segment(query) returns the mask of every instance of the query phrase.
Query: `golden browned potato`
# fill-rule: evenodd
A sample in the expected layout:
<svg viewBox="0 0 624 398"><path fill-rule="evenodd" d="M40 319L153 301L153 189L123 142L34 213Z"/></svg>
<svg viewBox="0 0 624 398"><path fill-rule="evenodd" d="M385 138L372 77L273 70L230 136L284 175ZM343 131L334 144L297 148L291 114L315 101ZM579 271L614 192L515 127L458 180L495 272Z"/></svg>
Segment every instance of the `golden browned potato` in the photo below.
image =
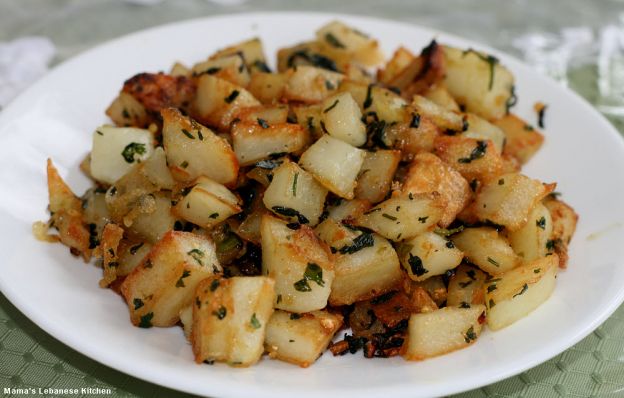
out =
<svg viewBox="0 0 624 398"><path fill-rule="evenodd" d="M479 269L468 265L463 264L456 268L454 275L449 280L447 297L446 302L447 306L456 306L468 308L475 304L484 304L485 302L483 286L487 278L487 274Z"/></svg>
<svg viewBox="0 0 624 398"><path fill-rule="evenodd" d="M487 227L478 227L476 228L467 228L451 237L452 241L459 249L463 251L467 259L472 263L491 275L496 275L507 271L519 265L522 261L514 252L508 241L493 228Z"/></svg>
<svg viewBox="0 0 624 398"><path fill-rule="evenodd" d="M480 140L472 138L460 136L438 136L435 141L435 145L434 154L457 171L470 183L474 181L485 182L497 177L502 172L502 159L491 140Z"/></svg>
<svg viewBox="0 0 624 398"><path fill-rule="evenodd" d="M103 276L99 283L100 287L107 287L117 279L117 270L119 266L119 254L118 249L119 243L123 237L124 230L111 222L104 227L101 239L100 250L102 258Z"/></svg>
<svg viewBox="0 0 624 398"><path fill-rule="evenodd" d="M286 85L288 81L288 75L281 73L276 73L256 72L251 75L251 79L247 88L248 91L263 104L271 104L278 103L283 96Z"/></svg>
<svg viewBox="0 0 624 398"><path fill-rule="evenodd" d="M568 257L568 246L576 229L576 225L578 220L578 216L574 209L561 200L556 198L552 195L548 195L543 202L550 213L552 224L552 233L546 244L548 252L554 252L558 254L560 263L559 264L560 268L566 268Z"/></svg>
<svg viewBox="0 0 624 398"><path fill-rule="evenodd" d="M525 164L540 148L544 140L544 136L532 126L514 114L510 113L492 122L501 129L505 133L506 142L503 153L511 156L518 160L521 164Z"/></svg>
<svg viewBox="0 0 624 398"><path fill-rule="evenodd" d="M261 223L262 255L262 270L263 274L275 280L276 301L275 308L298 313L308 312L325 308L330 292L335 273L332 256L326 245L318 239L311 228L305 225L291 229L286 222L271 216L263 216Z"/></svg>
<svg viewBox="0 0 624 398"><path fill-rule="evenodd" d="M345 77L341 74L324 69L306 65L295 68L288 71L288 79L284 89L283 98L288 101L296 101L306 103L318 103L335 92L340 82Z"/></svg>
<svg viewBox="0 0 624 398"><path fill-rule="evenodd" d="M189 232L169 231L160 241L155 244L146 258L126 278L121 286L121 292L129 307L131 320L134 325L145 328L154 326L167 327L175 325L179 319L179 311L184 307L192 302L196 286L204 279L223 270L216 256L214 243L206 238Z"/></svg>
<svg viewBox="0 0 624 398"><path fill-rule="evenodd" d="M500 275L496 278L486 281L485 287L485 294L487 309L487 316L488 326L493 330L497 330L507 326L526 316L549 298L555 286L559 260L556 253L548 256L538 259Z"/></svg>
<svg viewBox="0 0 624 398"><path fill-rule="evenodd" d="M420 153L414 159L410 166L404 183L402 189L403 195L439 192L438 200L443 204L443 215L439 223L442 227L446 227L455 219L457 215L469 202L472 196L468 182L464 179L460 173L434 155L429 153Z"/></svg>
<svg viewBox="0 0 624 398"><path fill-rule="evenodd" d="M272 314L266 329L265 349L270 357L298 365L302 367L307 367L316 361L327 347L334 335L342 325L343 321L340 315L324 311L315 311L303 314L289 313L285 311L277 310Z"/></svg>
<svg viewBox="0 0 624 398"><path fill-rule="evenodd" d="M231 366L248 366L257 362L263 353L266 329L273 312L273 303L275 299L274 282L271 278L259 277L237 277L227 278L213 277L205 279L197 286L193 304L191 340L196 363L207 361L222 361Z"/></svg>
<svg viewBox="0 0 624 398"><path fill-rule="evenodd" d="M401 152L394 150L379 150L372 152L366 152L364 160L360 170L354 194L356 198L366 200L371 203L377 203L383 200L389 191L401 158Z"/></svg>
<svg viewBox="0 0 624 398"><path fill-rule="evenodd" d="M454 244L443 237L433 232L425 232L411 239L405 241L399 249L401 262L409 277L415 281L421 281L437 275L442 275L459 265L465 255Z"/></svg>
<svg viewBox="0 0 624 398"><path fill-rule="evenodd" d="M231 130L234 151L238 160L242 166L246 166L251 165L263 159L269 158L271 155L300 152L309 141L307 133L304 128L296 124L285 123L271 124L263 119L259 118L251 122L238 122L234 124Z"/></svg>
<svg viewBox="0 0 624 398"><path fill-rule="evenodd" d="M229 143L206 127L183 115L178 110L169 108L162 111L163 123L163 142L169 166L175 178L180 181L187 182L191 181L202 175L228 186L234 184L237 178L239 166L236 156Z"/></svg>

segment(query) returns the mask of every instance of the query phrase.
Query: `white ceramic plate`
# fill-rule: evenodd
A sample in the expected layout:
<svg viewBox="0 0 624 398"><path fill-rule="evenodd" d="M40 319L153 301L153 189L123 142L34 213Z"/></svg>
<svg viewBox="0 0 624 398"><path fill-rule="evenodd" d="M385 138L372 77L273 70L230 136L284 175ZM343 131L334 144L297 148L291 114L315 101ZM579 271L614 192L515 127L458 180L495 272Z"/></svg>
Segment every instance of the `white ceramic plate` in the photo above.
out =
<svg viewBox="0 0 624 398"><path fill-rule="evenodd" d="M197 394L214 396L299 397L323 396L328 397L419 397L449 394L481 386L518 373L551 358L586 336L612 313L624 299L624 144L615 129L582 99L514 59L480 45L437 32L395 22L376 19L322 14L274 13L216 17L173 24L137 33L95 48L59 66L0 112L0 250L3 256L0 284L3 293L26 315L53 336L82 353L109 366L148 381ZM90 185L77 166L90 148L91 131L106 120L103 112L119 90L124 80L137 72L167 70L176 59L189 64L202 59L216 49L253 36L260 36L271 59L277 48L311 38L316 28L336 17L378 38L388 55L401 44L417 52L434 37L445 43L494 52L515 74L520 102L514 111L534 123L533 103L539 99L549 105L546 114L546 144L524 171L531 176L560 183L557 188L582 216L571 248L569 269L559 274L558 285L551 299L528 317L499 332L485 332L473 347L425 362L407 362L399 358L366 360L360 354L334 358L328 353L307 370L268 359L249 369L233 369L223 365L199 366L193 362L191 350L179 328L144 330L130 326L126 305L114 294L97 286L102 271L71 256L65 246L39 243L31 236L31 223L46 218L47 195L44 168L45 158L51 157L78 194Z"/></svg>

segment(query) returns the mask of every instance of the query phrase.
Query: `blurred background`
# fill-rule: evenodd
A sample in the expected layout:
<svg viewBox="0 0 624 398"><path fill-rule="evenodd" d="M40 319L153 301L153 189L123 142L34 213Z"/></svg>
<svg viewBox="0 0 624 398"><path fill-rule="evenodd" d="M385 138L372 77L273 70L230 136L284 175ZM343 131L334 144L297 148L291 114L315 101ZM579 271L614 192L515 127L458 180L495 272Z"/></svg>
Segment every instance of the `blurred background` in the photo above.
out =
<svg viewBox="0 0 624 398"><path fill-rule="evenodd" d="M144 28L186 19L232 13L260 11L319 11L373 16L411 23L444 31L487 44L514 55L582 95L624 133L624 0L447 0L443 1L403 0L366 0L350 1L306 0L0 0L0 107L4 107L21 91L55 65L78 53L105 41ZM116 396L189 397L136 379L98 364L56 341L27 319L0 294L0 391L5 387L88 387L111 388ZM579 344L549 361L520 375L456 397L624 397L624 306Z"/></svg>

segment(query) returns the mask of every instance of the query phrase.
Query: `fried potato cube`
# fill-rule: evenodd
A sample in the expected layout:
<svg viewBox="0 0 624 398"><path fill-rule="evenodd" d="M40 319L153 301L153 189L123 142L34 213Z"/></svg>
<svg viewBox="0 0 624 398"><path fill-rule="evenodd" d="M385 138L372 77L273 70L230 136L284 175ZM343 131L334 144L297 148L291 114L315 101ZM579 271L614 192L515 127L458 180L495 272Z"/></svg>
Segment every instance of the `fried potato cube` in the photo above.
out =
<svg viewBox="0 0 624 398"><path fill-rule="evenodd" d="M399 250L401 263L407 272L409 277L415 281L421 281L437 275L443 275L447 271L456 267L460 264L464 256L462 252L454 246L452 242L433 232L426 232L404 242Z"/></svg>
<svg viewBox="0 0 624 398"><path fill-rule="evenodd" d="M553 251L558 254L561 268L566 268L568 257L567 250L570 242L575 232L578 216L572 207L571 207L564 202L549 195L543 202L549 211L551 216L552 224L552 234L547 244L547 248L549 252Z"/></svg>
<svg viewBox="0 0 624 398"><path fill-rule="evenodd" d="M220 50L213 54L209 59L217 59L234 55L238 56L244 61L247 68L253 72L258 70L263 71L267 71L266 60L262 42L259 38L255 37Z"/></svg>
<svg viewBox="0 0 624 398"><path fill-rule="evenodd" d="M330 135L356 147L363 145L367 139L365 124L361 120L362 114L358 105L353 98L347 91L330 96L322 102L321 109L321 122L322 129Z"/></svg>
<svg viewBox="0 0 624 398"><path fill-rule="evenodd" d="M148 130L131 127L100 126L93 132L93 140L90 167L91 176L95 179L106 184L112 184L129 171L134 165L143 161L150 157L154 149L152 133Z"/></svg>
<svg viewBox="0 0 624 398"><path fill-rule="evenodd" d="M443 205L443 215L439 223L443 227L447 227L456 217L459 212L465 208L471 199L472 195L468 182L464 179L460 173L434 155L429 153L419 153L414 159L410 166L402 188L403 195L439 192L439 200Z"/></svg>
<svg viewBox="0 0 624 398"><path fill-rule="evenodd" d="M341 200L338 204L332 205L327 207L328 217L334 220L339 222L345 220L353 221L358 217L371 208L371 204L368 200L358 199L353 199L351 200Z"/></svg>
<svg viewBox="0 0 624 398"><path fill-rule="evenodd" d="M371 203L377 203L383 200L389 191L401 158L401 152L396 150L379 150L372 152L366 152L363 164L362 163L355 190L355 197L366 200Z"/></svg>
<svg viewBox="0 0 624 398"><path fill-rule="evenodd" d="M302 367L307 367L316 361L325 350L333 337L342 325L343 321L341 316L324 311L315 311L299 315L277 310L272 315L267 326L265 344L265 348L270 357L298 365Z"/></svg>
<svg viewBox="0 0 624 398"><path fill-rule="evenodd" d="M342 74L330 71L326 69L303 65L290 70L287 74L288 78L282 97L288 101L296 101L306 103L318 103L335 92L341 81L344 77Z"/></svg>
<svg viewBox="0 0 624 398"><path fill-rule="evenodd" d="M91 254L90 243L90 234L84 224L84 215L82 207L82 202L71 190L60 175L50 159L47 159L47 178L49 202L49 210L51 214L51 221L55 227L59 232L59 238L61 242L72 250L81 254L86 261L90 259Z"/></svg>
<svg viewBox="0 0 624 398"><path fill-rule="evenodd" d="M508 241L493 228L487 227L478 227L474 228L467 228L451 237L452 241L464 254L468 260L489 274L494 275L500 274L514 268L520 264L521 260L514 252Z"/></svg>
<svg viewBox="0 0 624 398"><path fill-rule="evenodd" d="M251 122L239 122L234 124L231 131L233 143L234 151L239 162L244 166L251 165L274 154L283 153L294 153L298 152L304 148L308 141L308 135L304 128L299 125L286 123L272 124L262 119Z"/></svg>
<svg viewBox="0 0 624 398"><path fill-rule="evenodd" d="M164 234L172 229L175 223L176 219L172 213L171 198L169 194L162 192L158 192L141 198L142 205L142 210L132 218L132 223L128 227L127 231L131 237L153 243L159 241L164 235Z"/></svg>
<svg viewBox="0 0 624 398"><path fill-rule="evenodd" d="M102 233L100 249L102 257L103 277L99 282L99 287L107 287L117 279L117 270L119 266L119 256L118 247L122 237L123 239L124 229L112 223L108 223L104 228Z"/></svg>
<svg viewBox="0 0 624 398"><path fill-rule="evenodd" d="M494 57L490 55L470 49L465 50L444 46L446 71L445 76L445 83L449 91L460 105L464 105L467 111L475 113L488 120L497 119L503 117L507 110L507 105L513 94L514 78L511 72Z"/></svg>
<svg viewBox="0 0 624 398"><path fill-rule="evenodd" d="M436 84L428 88L428 90L422 94L425 98L434 103L448 110L455 112L460 112L460 107L452 96L449 92L445 85L443 84Z"/></svg>
<svg viewBox="0 0 624 398"><path fill-rule="evenodd" d="M206 228L210 228L215 225L240 212L239 199L223 185L204 176L200 176L193 184L189 191L180 199L173 209L173 213L185 220Z"/></svg>
<svg viewBox="0 0 624 398"><path fill-rule="evenodd" d="M503 153L511 156L516 159L522 164L527 163L530 158L539 150L542 145L544 140L544 136L532 126L520 118L516 115L510 113L492 122L501 129L505 133L506 142Z"/></svg>
<svg viewBox="0 0 624 398"><path fill-rule="evenodd" d="M461 135L465 137L472 138L479 140L488 140L492 142L498 154L502 154L504 146L506 145L506 136L501 128L476 115L468 112L465 116L465 120L467 124L467 129L464 130Z"/></svg>
<svg viewBox="0 0 624 398"><path fill-rule="evenodd" d="M377 73L377 80L385 84L388 84L406 68L416 57L413 53L404 47L401 46L394 52L392 57L388 60L383 69L379 69Z"/></svg>
<svg viewBox="0 0 624 398"><path fill-rule="evenodd" d="M263 120L268 125L287 123L289 111L289 107L282 104L273 104L271 105L266 105L244 108L235 116L242 122L253 122L260 125Z"/></svg>
<svg viewBox="0 0 624 398"><path fill-rule="evenodd" d="M295 230L289 228L285 222L274 217L266 215L262 217L261 226L262 270L263 274L275 280L275 289L277 296L274 308L300 313L322 309L326 306L334 276L334 269L331 254L327 246L318 239L310 227L303 225Z"/></svg>
<svg viewBox="0 0 624 398"><path fill-rule="evenodd" d="M545 256L548 252L548 242L552 235L553 225L550 213L546 207L542 204L538 203L529 214L527 223L519 229L508 233L508 236L511 246L518 256L522 258L524 262L529 262Z"/></svg>
<svg viewBox="0 0 624 398"><path fill-rule="evenodd" d="M456 170L470 183L476 180L483 182L491 180L501 174L502 170L502 159L491 140L480 140L472 138L460 136L445 136L438 136L435 140L434 154L450 166Z"/></svg>
<svg viewBox="0 0 624 398"><path fill-rule="evenodd" d="M360 226L366 227L371 229L388 239L395 241L400 241L406 239L410 239L418 235L433 229L441 218L444 210L437 199L437 195L420 195L402 196L393 197L376 205L376 206L356 218L355 223Z"/></svg>
<svg viewBox="0 0 624 398"><path fill-rule="evenodd" d="M117 271L117 276L125 276L131 273L134 269L140 265L151 250L153 245L148 242L140 242L122 241L119 246L118 250L119 264Z"/></svg>
<svg viewBox="0 0 624 398"><path fill-rule="evenodd" d="M129 93L121 92L108 107L105 112L117 126L122 127L130 127L130 126L142 128L148 126L150 119L147 114L144 106Z"/></svg>
<svg viewBox="0 0 624 398"><path fill-rule="evenodd" d="M490 221L503 226L512 231L520 229L527 221L531 210L548 194L554 190L556 184L544 184L537 180L515 173L502 175L486 183L477 195L473 206L475 215L482 221Z"/></svg>
<svg viewBox="0 0 624 398"><path fill-rule="evenodd" d="M211 75L230 82L233 84L243 87L248 86L250 79L250 75L242 57L238 55L230 55L218 58L208 60L195 64L192 68L192 72L193 76L200 76L204 74Z"/></svg>
<svg viewBox="0 0 624 398"><path fill-rule="evenodd" d="M557 254L552 254L516 268L486 282L485 287L485 297L488 310L487 315L488 326L493 330L499 330L523 318L538 307L549 298L555 286L559 262Z"/></svg>
<svg viewBox="0 0 624 398"><path fill-rule="evenodd" d="M336 221L327 219L315 229L322 240L330 246L335 255L334 267L335 275L332 285L329 302L332 306L345 305L375 297L394 289L403 279L398 257L390 242L378 234L350 229Z"/></svg>
<svg viewBox="0 0 624 398"><path fill-rule="evenodd" d="M167 108L161 112L163 119L163 142L169 166L176 180L184 182L189 182L202 175L228 186L233 185L237 179L239 166L236 156L229 143L206 127L183 115L177 109Z"/></svg>
<svg viewBox="0 0 624 398"><path fill-rule="evenodd" d="M274 283L272 279L264 277L236 277L228 278L212 277L203 280L197 287L193 307L193 322L191 334L191 339L195 361L199 363L206 361L222 361L231 366L238 366L245 367L256 363L260 358L263 352L266 329L273 311L273 303L275 299Z"/></svg>
<svg viewBox="0 0 624 398"><path fill-rule="evenodd" d="M271 210L275 213L288 219L292 222L297 222L313 226L317 224L323 211L326 195L327 197L327 189L314 179L313 175L300 168L296 163L286 160L274 171L272 181L266 190L263 197L263 202L267 208Z"/></svg>
<svg viewBox="0 0 624 398"><path fill-rule="evenodd" d="M329 135L324 135L304 152L299 161L300 166L309 172L323 185L330 191L343 198L350 199L354 198L354 191L356 184L356 180L365 158L365 152Z"/></svg>
<svg viewBox="0 0 624 398"><path fill-rule="evenodd" d="M121 292L127 303L130 311L130 317L133 324L140 327L166 327L173 326L179 319L179 311L184 307L192 302L196 287L200 281L214 274L223 271L216 255L214 243L209 239L188 232L170 231L158 242L154 246L146 258L126 278L121 286Z"/></svg>
<svg viewBox="0 0 624 398"><path fill-rule="evenodd" d="M209 125L222 130L227 130L234 119L236 114L243 108L261 105L259 101L248 91L242 87L225 80L209 74L203 74L198 78L196 95L194 101L194 109L199 120Z"/></svg>
<svg viewBox="0 0 624 398"><path fill-rule="evenodd" d="M367 66L375 66L383 61L384 56L377 41L339 21L332 21L319 29L316 33L317 41L323 45L327 50L330 55L336 54L339 57L346 57L357 63Z"/></svg>
<svg viewBox="0 0 624 398"><path fill-rule="evenodd" d="M256 72L251 75L250 83L247 88L249 92L263 104L273 104L278 103L283 96L286 85L288 81L288 75L281 73L274 73Z"/></svg>
<svg viewBox="0 0 624 398"><path fill-rule="evenodd" d="M409 360L422 360L451 352L471 345L478 337L482 329L479 319L485 311L485 305L474 305L469 308L447 307L426 313L412 314L409 320L408 335L404 357Z"/></svg>
<svg viewBox="0 0 624 398"><path fill-rule="evenodd" d="M474 304L484 304L485 300L483 287L488 275L479 269L468 265L463 264L456 268L454 275L449 279L447 298L446 302L447 306L471 307Z"/></svg>
<svg viewBox="0 0 624 398"><path fill-rule="evenodd" d="M465 125L464 118L461 114L451 111L420 95L415 95L412 101L411 106L418 114L423 115L434 122L443 131L450 130L456 132L461 132L465 130Z"/></svg>

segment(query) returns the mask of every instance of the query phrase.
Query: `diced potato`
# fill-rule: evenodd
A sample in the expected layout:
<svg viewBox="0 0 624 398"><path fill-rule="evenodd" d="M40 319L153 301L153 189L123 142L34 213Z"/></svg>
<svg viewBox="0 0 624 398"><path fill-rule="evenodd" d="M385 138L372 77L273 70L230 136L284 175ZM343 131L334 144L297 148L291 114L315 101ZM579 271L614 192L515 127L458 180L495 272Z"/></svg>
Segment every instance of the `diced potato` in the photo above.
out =
<svg viewBox="0 0 624 398"><path fill-rule="evenodd" d="M176 109L169 108L162 111L163 123L163 141L168 163L175 178L180 181L189 182L202 175L228 186L234 184L237 178L239 166L234 152L228 142L214 133L209 129L184 116Z"/></svg>
<svg viewBox="0 0 624 398"><path fill-rule="evenodd" d="M552 221L552 233L547 244L547 248L549 252L553 251L558 254L561 268L566 268L568 258L567 249L571 239L575 231L578 217L573 208L568 205L564 202L549 195L544 201L544 205L546 206L550 213Z"/></svg>
<svg viewBox="0 0 624 398"><path fill-rule="evenodd" d="M358 31L338 21L332 21L319 29L316 33L317 40L325 46L328 50L329 54L339 54L340 56L347 57L358 63L367 66L374 66L383 61L383 55L377 41Z"/></svg>
<svg viewBox="0 0 624 398"><path fill-rule="evenodd" d="M495 178L502 173L502 160L500 155L497 151L495 146L490 140L478 140L473 138L458 136L445 136L436 137L434 153L439 158L459 172L469 183L477 180L482 182L490 180Z"/></svg>
<svg viewBox="0 0 624 398"><path fill-rule="evenodd" d="M124 229L112 223L108 223L103 230L101 240L100 249L102 257L103 277L99 282L99 286L103 288L107 287L117 279L117 270L119 266L118 247L121 240L123 237Z"/></svg>
<svg viewBox="0 0 624 398"><path fill-rule="evenodd" d="M371 203L377 203L383 200L386 196L390 189L393 179L401 158L401 152L394 150L378 150L373 152L366 152L363 164L362 163L355 190L355 197L361 199L367 200Z"/></svg>
<svg viewBox="0 0 624 398"><path fill-rule="evenodd" d="M282 97L289 77L285 74L256 72L252 74L251 79L247 88L250 93L261 102L264 104L271 104L278 103Z"/></svg>
<svg viewBox="0 0 624 398"><path fill-rule="evenodd" d="M300 158L299 163L304 169L313 174L316 179L329 190L339 196L351 200L354 196L354 191L356 184L356 180L365 158L365 152L350 145L336 138L326 135L324 135L304 152Z"/></svg>
<svg viewBox="0 0 624 398"><path fill-rule="evenodd" d="M450 130L456 132L463 132L466 128L465 119L461 114L451 111L420 95L415 95L412 101L411 105L418 114L425 116L434 122L438 127L444 131Z"/></svg>
<svg viewBox="0 0 624 398"><path fill-rule="evenodd" d="M421 281L437 275L443 275L447 271L456 267L460 264L463 258L463 253L454 246L452 242L433 232L426 232L404 242L399 250L401 263L407 272L409 277L415 281Z"/></svg>
<svg viewBox="0 0 624 398"><path fill-rule="evenodd" d="M50 159L47 159L47 178L49 201L49 210L51 214L51 219L50 221L59 232L59 238L62 243L83 256L86 262L90 259L91 253L91 235L84 224L84 217L81 200L73 193L69 187L61 177Z"/></svg>
<svg viewBox="0 0 624 398"><path fill-rule="evenodd" d="M180 199L173 209L173 212L179 217L202 227L209 228L227 219L232 215L241 212L238 198L224 186L206 177L200 176L193 184L189 191Z"/></svg>
<svg viewBox="0 0 624 398"><path fill-rule="evenodd" d="M126 278L121 286L121 292L127 303L130 311L130 317L133 324L140 327L167 327L175 325L179 319L179 311L192 302L195 290L200 281L214 274L223 271L216 256L214 243L206 238L188 232L169 231L160 241L155 244L147 257Z"/></svg>
<svg viewBox="0 0 624 398"><path fill-rule="evenodd" d="M460 107L450 93L444 84L437 84L431 87L422 95L427 99L432 102L450 111L456 112L460 112Z"/></svg>
<svg viewBox="0 0 624 398"><path fill-rule="evenodd" d="M313 176L291 161L286 160L273 172L273 179L264 194L263 201L266 207L275 213L288 219L292 222L297 222L313 226L317 224L322 213L327 193L327 189L315 180Z"/></svg>
<svg viewBox="0 0 624 398"><path fill-rule="evenodd" d="M155 243L163 237L166 232L172 229L176 220L171 211L171 199L170 195L163 192L158 192L141 198L142 205L139 211L135 212L131 212L132 216L124 219L131 219L131 225L128 225L128 233L132 236L137 237L141 240L145 240L151 243Z"/></svg>
<svg viewBox="0 0 624 398"><path fill-rule="evenodd" d="M324 133L321 126L321 110L322 112L321 103L317 104L297 106L296 105L291 108L295 115L298 124L308 131L308 133L311 138L316 139L320 138Z"/></svg>
<svg viewBox="0 0 624 398"><path fill-rule="evenodd" d="M525 164L540 148L544 140L544 136L532 126L521 119L516 115L510 113L492 122L505 132L506 142L503 153L518 159L521 164Z"/></svg>
<svg viewBox="0 0 624 398"><path fill-rule="evenodd" d="M258 362L264 350L264 343L267 326L273 312L273 303L275 299L274 280L264 277L239 277L225 278L213 277L204 280L197 286L193 308L193 322L191 338L196 363L213 360L226 362L231 366L248 366Z"/></svg>
<svg viewBox="0 0 624 398"><path fill-rule="evenodd" d="M240 86L212 75L204 74L197 79L197 90L194 102L194 107L196 111L196 116L203 122L211 126L224 130L228 128L241 108L261 105L260 103L251 93Z"/></svg>
<svg viewBox="0 0 624 398"><path fill-rule="evenodd" d="M306 103L318 103L336 91L337 88L344 76L341 74L324 69L305 65L290 71L287 83L284 90L284 98L289 101L298 101Z"/></svg>
<svg viewBox="0 0 624 398"><path fill-rule="evenodd" d="M467 129L462 134L462 136L481 140L490 140L493 144L499 154L501 154L506 141L506 135L499 127L474 114L469 113L464 116L467 124Z"/></svg>
<svg viewBox="0 0 624 398"><path fill-rule="evenodd" d="M262 42L259 38L256 37L228 47L218 51L209 58L212 59L217 59L234 55L241 57L245 61L246 67L252 71L260 70L261 71L267 72L266 59L264 53Z"/></svg>
<svg viewBox="0 0 624 398"><path fill-rule="evenodd" d="M418 235L433 229L442 216L443 209L436 197L438 195L413 195L410 197L393 197L385 201L380 203L373 208L364 213L356 219L356 224L373 230L388 239L395 241L400 241L406 239L410 239Z"/></svg>
<svg viewBox="0 0 624 398"><path fill-rule="evenodd" d="M352 200L341 200L339 204L332 206L328 206L328 217L334 220L339 222L345 220L354 220L365 212L371 208L370 202L366 200L358 199L354 199Z"/></svg>
<svg viewBox="0 0 624 398"><path fill-rule="evenodd" d="M143 161L150 157L154 149L152 133L148 130L130 127L99 126L93 133L93 144L92 148L90 169L92 177L101 182L107 184L112 184L129 171L134 165Z"/></svg>
<svg viewBox="0 0 624 398"><path fill-rule="evenodd" d="M448 293L446 302L447 306L459 306L463 308L471 306L475 304L484 304L485 302L483 287L487 277L487 274L477 268L462 264L455 270L455 274L450 279L448 287Z"/></svg>
<svg viewBox="0 0 624 398"><path fill-rule="evenodd" d="M348 92L356 102L363 112L363 105L367 97L372 95L373 86L359 82L355 82L348 79L344 79L340 84L338 91L341 92ZM369 92L369 87L371 88Z"/></svg>
<svg viewBox="0 0 624 398"><path fill-rule="evenodd" d="M322 103L321 108L321 128L330 135L356 147L363 145L367 141L366 127L361 120L362 114L357 104L351 95L345 91L326 98Z"/></svg>
<svg viewBox="0 0 624 398"><path fill-rule="evenodd" d="M249 84L250 78L249 72L244 62L243 58L239 55L229 55L224 57L207 60L194 65L192 69L193 76L200 76L204 74L208 74L230 82L243 88Z"/></svg>
<svg viewBox="0 0 624 398"><path fill-rule="evenodd" d="M395 123L400 123L405 121L408 114L407 104L406 101L397 94L387 89L381 87L369 85L368 87L366 96L362 104L363 112L365 114L372 113L376 114L378 120L385 122L388 125Z"/></svg>
<svg viewBox="0 0 624 398"><path fill-rule="evenodd" d="M336 254L334 264L335 275L332 285L329 301L332 306L345 305L375 297L396 288L403 278L398 257L391 244L385 238L373 233L352 230L332 219L327 219L317 227L316 231L320 238L328 244Z"/></svg>
<svg viewBox="0 0 624 398"><path fill-rule="evenodd" d="M127 127L131 126L143 128L148 126L150 119L146 112L145 107L129 93L121 92L119 94L107 109L106 113L117 126L123 127Z"/></svg>
<svg viewBox="0 0 624 398"><path fill-rule="evenodd" d="M519 229L514 231L510 231L508 236L511 246L518 256L522 258L524 262L529 262L545 256L548 251L547 244L552 234L553 225L550 213L546 207L542 204L538 203L529 214L527 223Z"/></svg>
<svg viewBox="0 0 624 398"><path fill-rule="evenodd" d="M419 153L414 159L409 169L402 188L403 195L439 192L439 201L443 204L443 215L439 223L443 227L447 227L455 219L457 215L469 202L472 196L468 182L464 179L460 173L431 153Z"/></svg>
<svg viewBox="0 0 624 398"><path fill-rule="evenodd" d="M143 262L144 258L148 255L152 248L152 244L145 242L138 242L140 243L132 242L122 241L118 250L119 261L119 265L117 269L117 276L125 276L129 274L138 266Z"/></svg>
<svg viewBox="0 0 624 398"><path fill-rule="evenodd" d="M474 204L474 211L477 217L483 221L487 220L503 226L512 231L520 229L527 221L530 212L546 195L554 190L556 184L550 184L546 185L537 180L515 173L502 175L486 183L477 195Z"/></svg>
<svg viewBox="0 0 624 398"><path fill-rule="evenodd" d="M384 69L379 69L377 73L377 80L383 83L388 84L406 67L416 58L414 54L407 49L403 47L399 47L394 53L392 57L385 65Z"/></svg>
<svg viewBox="0 0 624 398"><path fill-rule="evenodd" d="M157 147L150 158L143 162L139 168L142 168L141 173L153 184L159 189L172 190L175 185L175 181L168 167L165 151L162 147Z"/></svg>
<svg viewBox="0 0 624 398"><path fill-rule="evenodd" d="M307 367L316 361L320 355L324 352L334 335L342 325L343 321L341 316L324 311L315 311L300 315L292 314L279 310L274 312L270 319L266 329L265 349L270 357L298 365L302 367Z"/></svg>
<svg viewBox="0 0 624 398"><path fill-rule="evenodd" d="M185 65L179 62L175 62L173 66L172 66L168 75L176 77L180 76L191 77L192 73L192 70L190 69Z"/></svg>
<svg viewBox="0 0 624 398"><path fill-rule="evenodd" d="M549 298L555 286L559 260L557 255L553 254L536 260L507 272L487 282L485 287L486 291L487 315L488 326L493 330L499 330L526 316Z"/></svg>
<svg viewBox="0 0 624 398"><path fill-rule="evenodd" d="M437 307L443 306L447 299L447 288L443 276L434 276L425 280L416 282L408 278L404 280L403 287L406 293L411 294L418 288L423 288L435 303Z"/></svg>
<svg viewBox="0 0 624 398"><path fill-rule="evenodd" d="M385 141L395 148L401 150L402 154L402 160L407 161L413 160L414 156L423 152L432 152L435 147L435 140L441 134L439 128L427 117L411 113L412 122L408 123L399 123L387 126L384 131Z"/></svg>
<svg viewBox="0 0 624 398"><path fill-rule="evenodd" d="M451 237L453 242L464 254L469 261L491 275L497 275L514 268L521 263L521 259L515 254L508 241L497 232L494 228L486 227L479 227L475 228L467 228Z"/></svg>
<svg viewBox="0 0 624 398"><path fill-rule="evenodd" d="M89 224L89 228L92 228L91 234L94 234L93 238L99 237L106 224L108 224L111 220L105 198L105 193L95 189L90 189L82 196L84 211L84 223Z"/></svg>
<svg viewBox="0 0 624 398"><path fill-rule="evenodd" d="M300 313L322 309L326 306L334 276L332 257L326 245L319 241L310 227L303 225L295 230L289 228L284 221L271 216L263 216L261 223L262 255L262 274L275 279L275 289L277 296L275 308Z"/></svg>
<svg viewBox="0 0 624 398"><path fill-rule="evenodd" d="M297 44L291 47L278 49L277 56L278 72L285 72L292 68L298 68L301 66L312 66L325 69L329 71L338 72L339 70L336 60L331 58L326 54L321 54L322 51L321 46L317 41L310 41Z"/></svg>
<svg viewBox="0 0 624 398"><path fill-rule="evenodd" d="M482 329L479 319L485 311L485 305L475 305L468 308L446 307L435 311L411 315L408 328L408 335L404 357L409 360L421 360L441 355L469 346L477 339Z"/></svg>
<svg viewBox="0 0 624 398"><path fill-rule="evenodd" d="M272 155L280 153L287 153L298 152L304 148L308 141L308 134L300 125L284 123L271 125L264 121L263 122L264 127L256 121L252 122L239 122L234 124L231 131L234 150L237 158L241 165L245 166L253 164Z"/></svg>
<svg viewBox="0 0 624 398"><path fill-rule="evenodd" d="M179 313L180 322L182 325L185 337L190 343L191 339L193 320L193 304L191 304L182 308Z"/></svg>
<svg viewBox="0 0 624 398"><path fill-rule="evenodd" d="M446 61L446 67L445 82L450 92L460 104L464 105L467 111L475 113L488 120L497 119L504 116L507 110L507 103L511 100L514 83L514 78L510 71L500 63L497 58L471 49L465 50L444 46L444 50Z"/></svg>
<svg viewBox="0 0 624 398"><path fill-rule="evenodd" d="M259 119L260 119L270 125L277 124L287 123L289 111L288 107L284 105L263 105L263 106L243 108L236 116L242 122L252 122L260 125Z"/></svg>

